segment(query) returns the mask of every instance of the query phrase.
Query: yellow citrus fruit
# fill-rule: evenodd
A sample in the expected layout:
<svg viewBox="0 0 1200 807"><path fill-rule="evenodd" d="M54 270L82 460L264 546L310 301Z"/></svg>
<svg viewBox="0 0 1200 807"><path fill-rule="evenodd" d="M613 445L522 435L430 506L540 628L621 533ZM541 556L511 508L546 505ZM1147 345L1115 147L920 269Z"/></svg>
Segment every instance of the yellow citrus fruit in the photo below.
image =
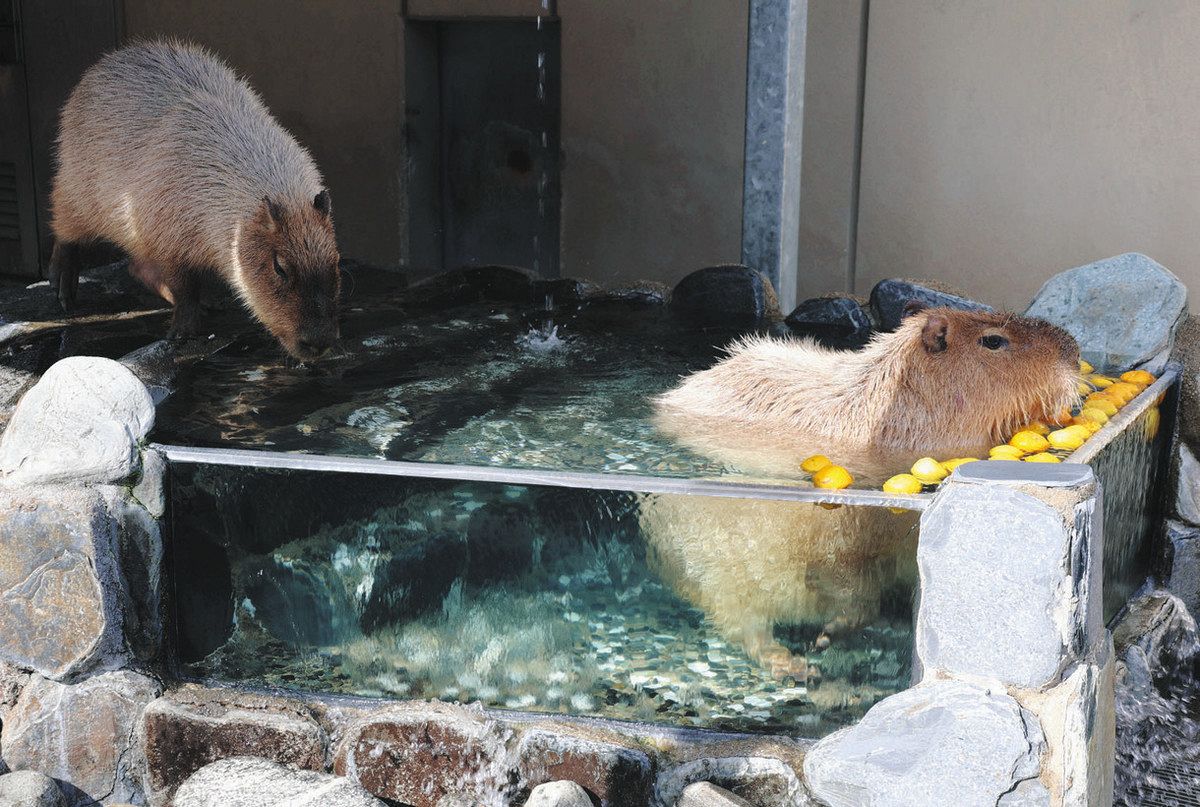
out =
<svg viewBox="0 0 1200 807"><path fill-rule="evenodd" d="M1044 436L1049 433L1050 429L1048 425L1040 421L1032 421L1016 431L1021 432L1028 431L1033 432L1039 435Z"/></svg>
<svg viewBox="0 0 1200 807"><path fill-rule="evenodd" d="M1087 431L1088 435L1094 434L1102 428L1102 424L1096 421L1080 416L1076 416L1072 425L1077 425L1082 427Z"/></svg>
<svg viewBox="0 0 1200 807"><path fill-rule="evenodd" d="M1080 372L1083 374L1090 374L1094 372L1094 368L1091 364L1084 360L1080 359L1079 364Z"/></svg>
<svg viewBox="0 0 1200 807"><path fill-rule="evenodd" d="M941 463L949 472L953 472L954 470L962 465L978 461L978 458L972 457L963 457L961 458L955 458L944 461Z"/></svg>
<svg viewBox="0 0 1200 807"><path fill-rule="evenodd" d="M1043 463L1058 463L1062 461L1053 454L1043 452L1030 455L1024 458L1024 462Z"/></svg>
<svg viewBox="0 0 1200 807"><path fill-rule="evenodd" d="M1142 388L1130 383L1121 381L1114 384L1105 390L1105 394L1110 395L1118 394L1123 398L1123 403L1127 403L1140 394Z"/></svg>
<svg viewBox="0 0 1200 807"><path fill-rule="evenodd" d="M1019 431L1009 441L1009 445L1016 447L1027 453L1034 453L1043 451L1048 447L1048 443L1045 437L1032 431Z"/></svg>
<svg viewBox="0 0 1200 807"><path fill-rule="evenodd" d="M801 464L801 469L808 473L814 473L827 466L833 464L825 455L813 455L804 460Z"/></svg>
<svg viewBox="0 0 1200 807"><path fill-rule="evenodd" d="M1081 427L1074 425L1051 432L1047 437L1049 444L1054 448L1071 450L1079 448L1085 441L1088 435L1086 431Z"/></svg>
<svg viewBox="0 0 1200 807"><path fill-rule="evenodd" d="M919 493L922 488L922 482L912 474L902 473L893 476L883 483L882 489L887 493L912 494Z"/></svg>
<svg viewBox="0 0 1200 807"><path fill-rule="evenodd" d="M1126 382L1145 387L1149 386L1156 381L1155 376L1144 370L1132 370L1121 374L1120 379L1122 382Z"/></svg>
<svg viewBox="0 0 1200 807"><path fill-rule="evenodd" d="M1111 397L1104 393L1098 393L1088 397L1084 403L1084 408L1091 408L1099 410L1109 417L1115 416L1119 408L1118 403Z"/></svg>
<svg viewBox="0 0 1200 807"><path fill-rule="evenodd" d="M989 452L989 459L1019 459L1026 453L1016 446L1005 444L993 447Z"/></svg>
<svg viewBox="0 0 1200 807"><path fill-rule="evenodd" d="M1086 381L1081 380L1077 382L1077 393L1081 396L1085 396L1089 394L1093 391L1093 387Z"/></svg>
<svg viewBox="0 0 1200 807"><path fill-rule="evenodd" d="M916 461L912 467L911 472L913 476L925 484L936 484L946 477L950 473L942 464L932 457L925 457Z"/></svg>
<svg viewBox="0 0 1200 807"><path fill-rule="evenodd" d="M1109 418L1108 414L1103 410L1097 407L1085 406L1074 420L1078 421L1082 418L1088 420L1093 421L1101 425L1107 424Z"/></svg>
<svg viewBox="0 0 1200 807"><path fill-rule="evenodd" d="M1093 386L1102 389L1107 388L1117 381L1110 377L1099 374L1092 374L1087 377L1087 381Z"/></svg>
<svg viewBox="0 0 1200 807"><path fill-rule="evenodd" d="M812 480L817 487L828 489L840 489L848 487L853 483L853 479L849 472L843 467L832 464L828 464L813 473Z"/></svg>

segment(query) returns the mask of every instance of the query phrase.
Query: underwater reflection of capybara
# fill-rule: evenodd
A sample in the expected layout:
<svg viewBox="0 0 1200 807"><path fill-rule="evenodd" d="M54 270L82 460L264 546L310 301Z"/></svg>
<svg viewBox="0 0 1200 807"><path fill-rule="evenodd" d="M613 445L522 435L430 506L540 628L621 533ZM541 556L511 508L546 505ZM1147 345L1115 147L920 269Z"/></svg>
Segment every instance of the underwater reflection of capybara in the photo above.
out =
<svg viewBox="0 0 1200 807"><path fill-rule="evenodd" d="M175 306L171 330L173 336L199 336L201 278L210 273L221 277L288 352L302 361L321 357L338 339L339 258L332 221L330 196L309 153L273 118L258 95L225 64L203 48L175 41L137 43L106 55L86 72L63 108L58 141L58 165L51 196L51 225L56 241L48 272L64 309L73 307L84 246L105 240L130 255L130 273Z"/></svg>
<svg viewBox="0 0 1200 807"><path fill-rule="evenodd" d="M716 366L690 376L658 400L658 427L689 448L760 476L794 477L803 458L821 452L860 478L877 479L907 468L918 456L976 456L1030 420L1052 418L1075 400L1079 349L1067 332L1042 321L1005 314L929 309L912 313L895 332L877 335L864 349L853 352L832 351L809 341L758 338L739 342ZM845 506L830 510L817 505L761 500L662 496L645 503L640 520L658 570L681 594L706 611L723 633L780 676L804 677L807 665L773 638L775 624L818 621L830 632L860 626L878 616L882 589L893 582L879 572L881 559L898 574L914 574L913 565L896 557L917 524L916 514L877 507Z"/></svg>

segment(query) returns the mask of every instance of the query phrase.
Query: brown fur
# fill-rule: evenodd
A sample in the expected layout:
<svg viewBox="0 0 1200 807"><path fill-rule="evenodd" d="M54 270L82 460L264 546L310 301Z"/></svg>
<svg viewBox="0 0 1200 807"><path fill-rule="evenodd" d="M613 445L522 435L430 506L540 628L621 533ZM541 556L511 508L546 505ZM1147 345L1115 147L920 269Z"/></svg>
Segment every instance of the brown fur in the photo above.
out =
<svg viewBox="0 0 1200 807"><path fill-rule="evenodd" d="M819 452L848 467L859 481L876 484L926 454L942 458L979 452L1006 437L1023 422L1055 413L1075 399L1079 349L1066 333L1044 322L1012 316L932 309L909 316L895 333L878 335L864 350L852 353L832 351L804 341L754 339L741 342L715 367L692 375L659 399L659 426L695 450L762 477L794 477L804 457ZM911 548L917 516L874 507L843 507L830 511L813 504L774 501L660 496L646 502L640 518L657 569L678 592L704 610L722 633L780 676L804 677L807 665L772 638L774 624L816 620L830 632L864 624L878 616L882 591L893 582L914 579ZM1005 337L1010 345L995 351L978 342L991 334Z"/></svg>
<svg viewBox="0 0 1200 807"><path fill-rule="evenodd" d="M257 94L214 55L196 46L173 41L137 44L108 54L86 72L63 108L58 145L58 167L51 200L55 246L50 275L65 308L73 304L79 267L78 245L98 240L111 241L130 255L132 274L176 305L171 334L185 337L197 333L199 272L216 272L231 286L257 319L298 359L316 359L337 339L338 254L327 192L309 154L275 121Z"/></svg>

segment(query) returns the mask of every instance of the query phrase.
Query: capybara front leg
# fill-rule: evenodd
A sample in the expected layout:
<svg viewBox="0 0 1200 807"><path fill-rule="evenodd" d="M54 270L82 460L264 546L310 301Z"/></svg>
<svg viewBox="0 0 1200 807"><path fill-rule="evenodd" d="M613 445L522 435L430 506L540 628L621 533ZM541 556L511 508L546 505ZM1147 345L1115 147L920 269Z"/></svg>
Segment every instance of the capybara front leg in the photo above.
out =
<svg viewBox="0 0 1200 807"><path fill-rule="evenodd" d="M78 244L56 240L52 252L48 268L48 281L64 312L69 313L74 310L82 258Z"/></svg>
<svg viewBox="0 0 1200 807"><path fill-rule="evenodd" d="M200 334L201 313L200 298L200 286L191 274L183 271L177 271L165 279L169 294L174 303L172 322L168 338L174 340L193 338Z"/></svg>
<svg viewBox="0 0 1200 807"><path fill-rule="evenodd" d="M808 677L808 664L805 656L794 653L774 639L772 628L769 624L756 624L743 627L736 631L736 640L740 642L750 658L758 664L768 670L775 679L780 680L791 678L798 682L805 682Z"/></svg>

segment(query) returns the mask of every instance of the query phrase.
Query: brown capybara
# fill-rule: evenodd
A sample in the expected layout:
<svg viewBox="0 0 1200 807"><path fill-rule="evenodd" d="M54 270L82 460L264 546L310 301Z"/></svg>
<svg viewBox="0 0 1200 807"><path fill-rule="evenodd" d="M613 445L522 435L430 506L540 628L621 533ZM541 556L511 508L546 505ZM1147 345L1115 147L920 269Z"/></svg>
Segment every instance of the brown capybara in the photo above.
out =
<svg viewBox="0 0 1200 807"><path fill-rule="evenodd" d="M927 308L908 317L895 332L880 334L856 353L828 350L809 341L753 339L740 342L715 367L693 374L657 400L659 427L695 450L760 476L795 476L800 460L818 452L849 468L855 476L877 480L906 469L918 457L980 456L1026 422L1054 417L1076 400L1079 348L1066 332L1043 321L1002 314ZM706 612L727 638L742 645L750 656L779 675L804 677L807 664L773 639L774 625L815 621L828 631L861 625L879 615L881 590L901 576L913 574L911 550L916 514L875 507L825 509L815 504L760 500L660 496L645 503L640 520L658 571L684 596Z"/></svg>
<svg viewBox="0 0 1200 807"><path fill-rule="evenodd" d="M58 166L51 197L52 227L56 241L50 267L51 282L66 310L74 304L82 245L99 240L112 242L129 254L131 273L174 305L171 336L186 337L198 334L198 292L203 273L216 272L288 352L300 360L316 359L328 351L338 337L339 256L332 222L330 196L310 155L271 115L258 95L225 64L201 47L175 41L136 44L106 55L85 73L62 110L58 148Z"/></svg>

